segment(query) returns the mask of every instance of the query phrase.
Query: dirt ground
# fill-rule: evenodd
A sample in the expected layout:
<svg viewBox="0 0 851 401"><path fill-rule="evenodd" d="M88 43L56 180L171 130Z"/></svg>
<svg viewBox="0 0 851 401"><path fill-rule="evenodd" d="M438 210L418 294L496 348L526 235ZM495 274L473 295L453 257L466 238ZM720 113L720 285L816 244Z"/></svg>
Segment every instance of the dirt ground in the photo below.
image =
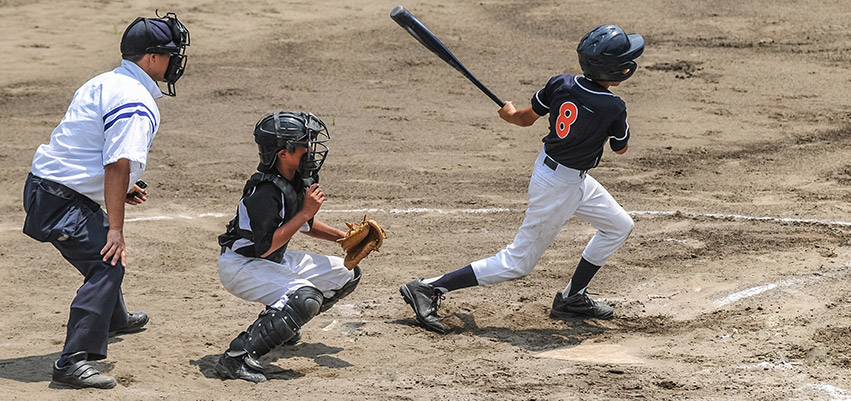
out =
<svg viewBox="0 0 851 401"><path fill-rule="evenodd" d="M459 74L422 47L388 17L396 3L379 0L275 1L271 0L99 1L1 0L0 23L0 172L0 398L19 400L231 400L235 399L422 400L606 400L610 399L851 400L851 96L851 13L843 2L771 0L561 2L553 0L415 1L405 4L496 94L522 108L553 74L579 71L574 49L579 38L592 27L609 22L645 36L647 47L635 75L613 91L627 102L633 139L626 155L606 154L593 174L636 219L634 234L592 281L590 291L616 308L613 321L552 321L547 315L554 293L565 286L593 229L584 222L571 220L529 277L450 293L440 308L450 332L442 336L419 328L397 288L414 277L439 275L493 254L511 241L525 213L527 183L547 122L523 129L500 121L494 104ZM148 169L149 201L128 211L125 229L130 258L123 288L129 308L151 314L147 331L112 339L107 360L95 364L120 382L113 391L48 389L51 362L60 356L70 302L82 278L54 249L22 235L21 189L37 145L47 142L76 89L89 78L119 64L118 45L123 28L138 15L151 16L155 8L176 12L191 31L190 61L174 97L159 100L163 123L151 150ZM303 342L267 354L270 382L220 381L212 368L215 359L262 308L227 294L217 279L217 239L234 210L242 184L257 163L251 128L264 113L282 109L312 111L329 124L333 140L321 181L329 197L318 218L339 227L368 215L385 225L390 235L381 251L363 264L364 279L355 293L305 326ZM290 248L341 255L338 246L299 235Z"/></svg>

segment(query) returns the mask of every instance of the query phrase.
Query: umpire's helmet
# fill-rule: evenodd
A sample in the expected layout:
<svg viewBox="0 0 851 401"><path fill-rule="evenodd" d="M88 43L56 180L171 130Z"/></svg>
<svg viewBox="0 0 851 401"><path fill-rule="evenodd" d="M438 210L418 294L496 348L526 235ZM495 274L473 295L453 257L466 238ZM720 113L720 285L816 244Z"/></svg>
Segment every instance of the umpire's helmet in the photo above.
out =
<svg viewBox="0 0 851 401"><path fill-rule="evenodd" d="M164 95L175 96L175 83L184 73L187 61L187 57L185 53L186 48L190 43L188 30L178 19L175 13L167 13L163 18L151 18L137 17L126 29L121 39L120 48L123 57L127 58L147 54L170 54L170 61L164 78L168 86L168 91L163 91Z"/></svg>
<svg viewBox="0 0 851 401"><path fill-rule="evenodd" d="M257 169L266 172L274 171L274 166L279 150L286 149L291 153L298 147L306 147L308 150L301 161L300 172L303 178L314 178L314 182L318 180L318 173L328 153L328 147L324 144L330 139L330 135L324 122L313 114L289 111L279 111L266 115L257 122L254 131L254 139L258 146L261 161Z"/></svg>
<svg viewBox="0 0 851 401"><path fill-rule="evenodd" d="M643 53L645 44L643 37L639 34L625 34L623 30L615 25L602 25L593 29L582 37L577 47L579 62L585 77L596 81L619 82L627 79L635 72L637 65L634 60Z"/></svg>

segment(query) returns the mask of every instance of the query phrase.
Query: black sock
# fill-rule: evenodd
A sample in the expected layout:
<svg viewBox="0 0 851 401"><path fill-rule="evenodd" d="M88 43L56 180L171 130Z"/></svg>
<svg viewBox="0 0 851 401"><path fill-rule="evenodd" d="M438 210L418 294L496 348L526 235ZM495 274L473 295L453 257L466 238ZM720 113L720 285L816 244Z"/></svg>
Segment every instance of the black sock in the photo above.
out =
<svg viewBox="0 0 851 401"><path fill-rule="evenodd" d="M446 292L469 287L477 286L478 282L472 269L471 265L467 265L467 266L452 272L443 275L431 282L425 281L433 286L442 290L445 288Z"/></svg>
<svg viewBox="0 0 851 401"><path fill-rule="evenodd" d="M569 293L565 297L565 298L575 294L586 288L600 267L592 264L583 258L582 257L571 279L570 289Z"/></svg>
<svg viewBox="0 0 851 401"><path fill-rule="evenodd" d="M60 368L62 368L68 365L68 357L71 355L69 354L62 354L57 362L57 366Z"/></svg>

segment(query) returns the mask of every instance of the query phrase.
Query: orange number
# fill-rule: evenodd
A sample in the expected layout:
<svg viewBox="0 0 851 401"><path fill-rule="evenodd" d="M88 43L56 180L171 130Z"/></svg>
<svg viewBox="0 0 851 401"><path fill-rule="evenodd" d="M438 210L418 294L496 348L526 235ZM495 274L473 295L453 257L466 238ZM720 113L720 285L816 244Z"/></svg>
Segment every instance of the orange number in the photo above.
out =
<svg viewBox="0 0 851 401"><path fill-rule="evenodd" d="M571 125L576 121L578 114L577 106L571 102L566 102L561 105L559 112L559 115L556 121L556 132L559 138L565 138L569 133Z"/></svg>

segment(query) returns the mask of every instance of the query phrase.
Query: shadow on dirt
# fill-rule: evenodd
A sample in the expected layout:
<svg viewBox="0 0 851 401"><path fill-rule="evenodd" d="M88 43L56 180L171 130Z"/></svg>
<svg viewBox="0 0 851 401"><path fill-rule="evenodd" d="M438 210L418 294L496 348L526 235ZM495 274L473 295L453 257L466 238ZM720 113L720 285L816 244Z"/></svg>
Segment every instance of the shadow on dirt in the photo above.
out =
<svg viewBox="0 0 851 401"><path fill-rule="evenodd" d="M499 327L479 327L472 314L455 313L455 317L461 320L464 325L460 328L453 328L452 331L460 331L469 332L479 336L507 343L526 350L535 352L561 348L577 345L589 337L595 336L605 332L606 328L594 325L594 322L579 319L563 320L564 329L548 329L544 328L522 329Z"/></svg>
<svg viewBox="0 0 851 401"><path fill-rule="evenodd" d="M264 365L264 373L268 380L293 380L306 375L297 371L281 368L271 363L278 360L299 357L313 359L316 364L325 367L338 369L354 366L348 362L329 355L339 353L344 348L330 347L321 343L300 343L290 346L282 346L277 348L261 358ZM221 378L216 371L215 365L221 354L211 354L196 360L190 360L190 365L197 366L205 378L217 379Z"/></svg>
<svg viewBox="0 0 851 401"><path fill-rule="evenodd" d="M62 352L55 352L50 354L18 357L19 358L0 359L0 378L29 383L36 382L50 382L52 373L52 365L60 356ZM95 366L99 370L105 371L108 369L102 369L102 366Z"/></svg>
<svg viewBox="0 0 851 401"><path fill-rule="evenodd" d="M488 338L498 341L508 343L523 349L536 352L567 347L575 346L590 337L598 335L609 329L596 325L591 321L578 319L562 320L566 328L552 329L539 328L531 329L521 329L501 327L479 327L473 314L461 313L455 313L443 317L442 321L446 326L447 334L471 333L477 336ZM394 320L389 323L424 329L414 318ZM461 325L454 325L449 322L460 319Z"/></svg>

